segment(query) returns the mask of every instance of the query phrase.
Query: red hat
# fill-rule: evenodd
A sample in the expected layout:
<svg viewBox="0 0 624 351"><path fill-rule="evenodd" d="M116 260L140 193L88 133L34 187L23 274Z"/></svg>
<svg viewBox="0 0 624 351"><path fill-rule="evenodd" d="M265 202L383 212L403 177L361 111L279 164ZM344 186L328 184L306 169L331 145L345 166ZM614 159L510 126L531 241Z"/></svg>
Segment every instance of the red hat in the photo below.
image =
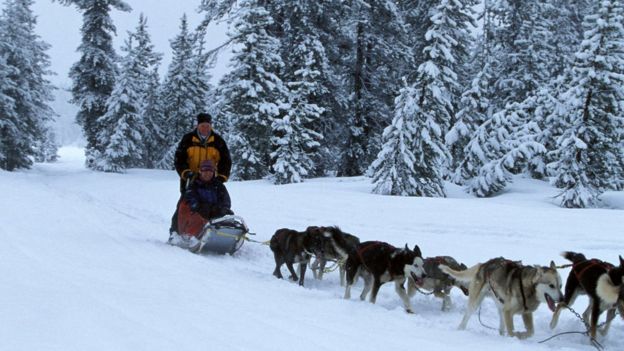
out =
<svg viewBox="0 0 624 351"><path fill-rule="evenodd" d="M200 171L212 171L214 172L216 168L214 163L212 160L206 159L207 160L203 160L200 164Z"/></svg>

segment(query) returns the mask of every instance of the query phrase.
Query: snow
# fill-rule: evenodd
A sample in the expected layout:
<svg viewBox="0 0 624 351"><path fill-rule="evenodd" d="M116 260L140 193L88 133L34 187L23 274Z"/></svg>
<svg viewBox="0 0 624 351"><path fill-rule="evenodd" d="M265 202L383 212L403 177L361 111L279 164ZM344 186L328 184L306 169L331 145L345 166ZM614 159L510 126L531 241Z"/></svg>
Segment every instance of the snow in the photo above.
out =
<svg viewBox="0 0 624 351"><path fill-rule="evenodd" d="M524 341L502 336L480 324L475 314L464 331L457 330L467 300L458 290L452 291L454 305L450 312L440 312L441 300L419 294L412 299L416 314L406 314L392 286L383 285L376 305L357 300L362 283L355 286L352 299L345 301L337 272L329 273L322 282L306 277L305 287L272 277L274 263L269 247L256 243L247 243L233 256L196 255L165 244L170 217L178 195L178 179L173 171L131 169L125 174L91 172L83 167L83 149L63 147L58 164L36 164L30 171L0 172L0 236L4 240L0 248L0 339L3 350L268 350L366 350L418 348L444 350L470 349L489 350L590 350L589 340L580 335L564 335L542 344L537 343L558 332L583 330L580 321L569 312L563 312L557 330L548 329L551 313L542 305L535 314L536 336ZM558 253L569 249L614 262L624 251L621 233L624 192L607 192L603 209L570 210L557 207L556 190L544 182L519 178L498 197L483 199L470 197L460 188L447 184L448 199L381 196L370 193L372 186L366 177L313 179L299 184L275 186L266 181L227 182L235 212L245 218L257 241L268 241L277 228L287 227L301 230L310 225L337 225L364 240L383 240L395 245L418 244L425 256L450 255L469 265L499 256L523 260L525 264L565 263ZM618 316L608 336L599 340L608 350L623 349L624 323ZM497 327L498 319L493 303L487 299L480 314L484 324ZM582 311L587 300L580 297L574 307ZM516 317L517 328L523 328L520 318ZM564 282L568 271L561 271Z"/></svg>

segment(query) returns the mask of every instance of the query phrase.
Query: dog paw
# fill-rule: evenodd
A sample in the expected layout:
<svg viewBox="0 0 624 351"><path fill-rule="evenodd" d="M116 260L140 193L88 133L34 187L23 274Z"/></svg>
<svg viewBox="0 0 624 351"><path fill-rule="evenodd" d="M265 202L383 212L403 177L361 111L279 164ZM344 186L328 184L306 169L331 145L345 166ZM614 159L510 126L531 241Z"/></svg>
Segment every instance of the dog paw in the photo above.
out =
<svg viewBox="0 0 624 351"><path fill-rule="evenodd" d="M512 336L514 336L521 340L529 338L531 335L530 333L526 332L516 332L511 335Z"/></svg>
<svg viewBox="0 0 624 351"><path fill-rule="evenodd" d="M410 309L406 309L406 313L410 314L414 314L415 312Z"/></svg>

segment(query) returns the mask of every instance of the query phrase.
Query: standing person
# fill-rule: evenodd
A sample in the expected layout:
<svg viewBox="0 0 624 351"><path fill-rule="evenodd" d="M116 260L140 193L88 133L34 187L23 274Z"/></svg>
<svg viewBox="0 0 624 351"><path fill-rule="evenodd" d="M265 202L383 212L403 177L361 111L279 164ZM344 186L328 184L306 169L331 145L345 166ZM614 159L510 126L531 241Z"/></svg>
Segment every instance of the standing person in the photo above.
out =
<svg viewBox="0 0 624 351"><path fill-rule="evenodd" d="M201 162L205 160L211 160L216 166L216 170L215 177L217 181L224 182L229 178L231 167L231 160L229 151L225 142L221 136L212 130L212 116L207 113L199 113L197 116L197 127L192 131L183 136L176 150L174 162L175 168L180 177L180 193L184 193L187 180L190 180L194 174L198 173ZM181 196L171 221L169 242L178 232L178 206L182 198Z"/></svg>

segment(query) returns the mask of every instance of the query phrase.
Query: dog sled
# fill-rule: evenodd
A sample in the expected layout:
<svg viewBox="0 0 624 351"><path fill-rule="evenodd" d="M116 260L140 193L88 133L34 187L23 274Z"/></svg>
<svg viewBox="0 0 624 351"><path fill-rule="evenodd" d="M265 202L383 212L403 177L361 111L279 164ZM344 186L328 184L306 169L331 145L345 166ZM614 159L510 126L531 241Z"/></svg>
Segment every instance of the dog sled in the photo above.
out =
<svg viewBox="0 0 624 351"><path fill-rule="evenodd" d="M248 227L242 217L235 215L228 215L221 217L208 220L204 219L200 214L192 211L186 201L181 201L178 213L178 227L180 235L185 240L177 245L195 253L203 253L232 254L241 248L249 231Z"/></svg>

